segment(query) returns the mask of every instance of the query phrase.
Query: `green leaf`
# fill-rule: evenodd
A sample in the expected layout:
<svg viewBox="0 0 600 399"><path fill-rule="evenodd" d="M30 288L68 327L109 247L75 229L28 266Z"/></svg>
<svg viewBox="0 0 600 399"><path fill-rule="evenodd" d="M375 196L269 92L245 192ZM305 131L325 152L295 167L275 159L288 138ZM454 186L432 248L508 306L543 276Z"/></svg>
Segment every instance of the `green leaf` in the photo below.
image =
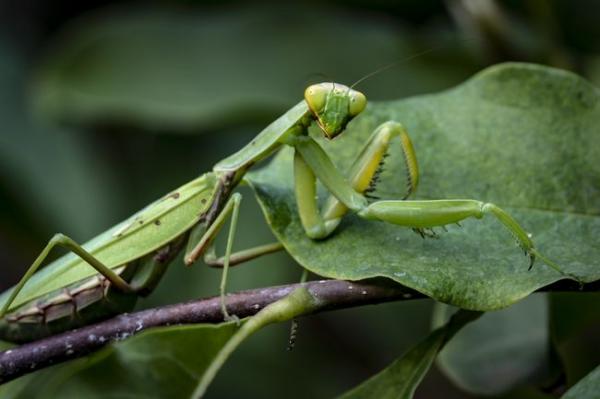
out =
<svg viewBox="0 0 600 399"><path fill-rule="evenodd" d="M600 278L598 237L600 233L600 145L600 95L597 89L578 76L560 70L529 64L508 63L488 68L460 86L446 92L391 102L370 104L365 113L354 120L342 138L323 145L341 171L348 170L366 139L378 124L391 119L401 121L407 128L413 139L422 174L417 199L470 198L493 202L507 210L531 233L540 252L583 281L590 282ZM538 289L561 279L562 275L538 260L532 270L528 271L528 262L503 226L492 217L461 223L463 227L451 226L436 239L421 239L409 229L347 216L334 234L326 240L314 241L306 238L298 217L292 187L292 151L286 148L266 167L248 176L273 231L289 253L302 265L318 275L340 279L356 280L379 276L387 277L445 303L472 310L492 310L508 306ZM403 195L404 174L399 148L391 149L377 194L384 198L399 198Z"/></svg>
<svg viewBox="0 0 600 399"><path fill-rule="evenodd" d="M2 188L19 202L18 206L24 208L35 218L43 220L39 225L48 226L59 226L74 237L87 237L99 226L106 226L106 220L115 217L115 186L109 171L99 160L91 146L79 132L52 127L35 121L28 112L24 90L30 84L26 80L27 64L3 42L0 41L0 120L2 124L2 134L0 134L0 175ZM92 202L94 211L89 212ZM10 217L16 213L13 208Z"/></svg>
<svg viewBox="0 0 600 399"><path fill-rule="evenodd" d="M377 398L381 399L394 398L404 399L413 397L414 392L432 364L438 353L451 338L466 324L478 318L481 313L460 310L443 326L438 328L431 333L422 341L415 346L385 369L350 391L341 396L340 399L365 398Z"/></svg>
<svg viewBox="0 0 600 399"><path fill-rule="evenodd" d="M553 333L553 337L558 344L562 344L570 340L577 339L578 335L586 331L586 329L593 325L600 325L600 312L598 312L598 304L600 301L600 293L596 292L588 292L584 294L576 292L558 292L552 293L550 305Z"/></svg>
<svg viewBox="0 0 600 399"><path fill-rule="evenodd" d="M550 355L549 314L546 295L538 294L531 296L509 308L494 312L485 313L480 319L462 329L446 346L437 359L438 365L455 384L466 391L481 395L496 395L504 393L526 382L532 382L549 374ZM434 317L434 326L443 324L456 309L445 305L437 307Z"/></svg>
<svg viewBox="0 0 600 399"><path fill-rule="evenodd" d="M333 8L308 6L270 5L266 7L253 4L246 7L207 11L200 8L164 8L148 9L116 7L105 9L68 28L55 45L41 68L34 92L37 108L46 115L72 123L123 122L152 129L177 130L228 126L241 120L261 120L299 100L307 83L330 79L350 83L392 61L412 58L394 68L397 75L365 82L373 91L389 97L445 88L465 78L473 66L446 64L442 75L438 62L425 62L433 55L411 58L424 50L407 39L411 36L387 20L363 19ZM448 43L444 48L454 57L468 58L456 44Z"/></svg>
<svg viewBox="0 0 600 399"><path fill-rule="evenodd" d="M553 292L550 297L550 322L552 339L564 368L568 385L572 385L581 379L592 369L597 366L600 352L600 335L591 333L596 326L600 326L600 313L597 308L600 300L600 292Z"/></svg>
<svg viewBox="0 0 600 399"><path fill-rule="evenodd" d="M149 330L121 342L113 344L89 357L77 360L21 378L0 387L0 398L29 399L54 397L61 398L115 398L132 397L155 398L176 398L189 397L196 385L199 378L222 347L237 330L235 322L216 325L208 324L157 328Z"/></svg>
<svg viewBox="0 0 600 399"><path fill-rule="evenodd" d="M587 375L564 394L560 399L596 399L600 397L600 366L598 366Z"/></svg>

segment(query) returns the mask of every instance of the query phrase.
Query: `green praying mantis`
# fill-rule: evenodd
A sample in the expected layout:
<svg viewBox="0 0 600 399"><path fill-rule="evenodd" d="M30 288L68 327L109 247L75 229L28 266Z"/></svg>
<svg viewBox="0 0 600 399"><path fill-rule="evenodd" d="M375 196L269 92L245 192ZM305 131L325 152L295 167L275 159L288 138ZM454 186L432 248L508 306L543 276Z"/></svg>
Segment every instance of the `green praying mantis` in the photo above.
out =
<svg viewBox="0 0 600 399"><path fill-rule="evenodd" d="M475 200L405 200L417 189L419 174L415 152L408 133L400 123L393 121L384 122L373 133L358 156L348 176L344 176L334 165L323 148L308 134L308 127L315 122L327 139L333 139L342 133L348 123L365 109L367 100L359 91L337 83L321 83L307 87L303 100L273 122L238 152L217 163L212 170L185 184L103 233L82 245L62 234L55 234L15 287L0 295L0 339L16 342L26 342L103 319L132 309L138 296L149 294L157 285L169 264L181 251L185 251L184 261L188 266L203 256L207 264L224 268L220 289L222 310L226 320L233 318L228 313L224 294L228 267L282 249L280 242L232 253L241 195L234 191L248 170L286 145L294 148L294 177L296 201L301 222L308 237L317 240L331 236L347 211L366 219L386 222L411 228L423 236L432 228L492 214L511 232L530 259L530 268L537 256L554 268L559 268L540 255L526 231L507 213L495 205ZM391 141L396 138L400 140L408 177L407 194L402 200L369 200L368 193L374 189L377 175ZM230 216L231 220L224 257L217 257L214 245L215 238ZM38 271L51 250L57 246L67 248L70 252ZM319 207L316 185L317 178L331 193L323 207Z"/></svg>

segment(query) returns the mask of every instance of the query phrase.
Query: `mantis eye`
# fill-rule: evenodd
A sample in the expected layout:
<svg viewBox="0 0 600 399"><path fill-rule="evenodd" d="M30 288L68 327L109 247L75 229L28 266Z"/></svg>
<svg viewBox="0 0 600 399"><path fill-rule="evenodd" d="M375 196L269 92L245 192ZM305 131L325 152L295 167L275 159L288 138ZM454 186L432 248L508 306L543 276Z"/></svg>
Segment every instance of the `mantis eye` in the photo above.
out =
<svg viewBox="0 0 600 399"><path fill-rule="evenodd" d="M327 96L330 90L320 84L316 84L308 87L305 91L304 96L307 103L310 109L314 112L318 112L322 110L325 105Z"/></svg>
<svg viewBox="0 0 600 399"><path fill-rule="evenodd" d="M365 95L357 91L353 91L350 97L349 112L349 116L353 117L359 114L365 109L367 101Z"/></svg>

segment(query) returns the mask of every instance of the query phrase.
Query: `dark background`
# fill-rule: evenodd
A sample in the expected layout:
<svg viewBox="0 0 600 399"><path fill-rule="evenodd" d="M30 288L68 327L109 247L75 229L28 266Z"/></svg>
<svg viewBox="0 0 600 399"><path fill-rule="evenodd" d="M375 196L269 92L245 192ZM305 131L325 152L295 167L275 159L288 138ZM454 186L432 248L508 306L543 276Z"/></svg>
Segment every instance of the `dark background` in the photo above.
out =
<svg viewBox="0 0 600 399"><path fill-rule="evenodd" d="M14 284L53 233L61 231L82 242L118 222L151 201L210 168L217 161L239 148L274 118L300 100L305 85L328 79L349 84L391 62L397 65L370 78L358 87L372 100L394 99L451 88L486 66L507 60L536 62L574 71L600 83L600 3L595 1L385 1L254 2L218 1L30 1L0 1L0 283L2 290ZM224 397L244 392L251 397L305 396L326 397L346 390L390 362L429 331L432 301L422 300L325 314L302 321L295 351L286 353L288 326L280 324L258 335L244 346L218 377L214 390ZM178 259L154 294L138 304L146 307L216 294L220 272L197 265L187 270ZM283 253L232 270L228 291L297 281L302 270ZM235 248L265 243L273 239L249 190L241 189L245 196ZM467 397L434 369L417 392L417 397ZM597 360L585 349L598 328L585 330L570 345L576 374L583 375ZM539 397L527 389L509 397Z"/></svg>

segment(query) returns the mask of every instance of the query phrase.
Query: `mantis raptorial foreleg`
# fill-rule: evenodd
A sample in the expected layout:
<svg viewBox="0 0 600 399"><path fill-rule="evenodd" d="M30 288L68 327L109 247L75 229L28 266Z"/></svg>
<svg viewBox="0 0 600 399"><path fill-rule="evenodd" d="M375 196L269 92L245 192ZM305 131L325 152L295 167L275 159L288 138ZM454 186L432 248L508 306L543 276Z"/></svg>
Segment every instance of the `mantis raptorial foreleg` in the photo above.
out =
<svg viewBox="0 0 600 399"><path fill-rule="evenodd" d="M327 237L336 228L344 214L350 209L358 213L368 206L367 199L361 195L369 190L387 152L391 140L395 137L400 138L408 175L408 189L404 199L414 192L417 186L419 177L415 153L410 139L404 127L399 123L390 121L379 126L373 133L354 163L348 180L341 176L325 152L312 138L305 136L295 144L296 150L294 160L295 190L299 213L303 226L308 236L315 239ZM325 205L323 213L319 211L316 192L316 178L322 181L332 194Z"/></svg>
<svg viewBox="0 0 600 399"><path fill-rule="evenodd" d="M329 235L333 230L335 226L327 226L319 210L317 200L317 195L316 178L314 172L307 164L300 152L296 151L294 157L295 192L300 220L308 237L315 239L323 238Z"/></svg>
<svg viewBox="0 0 600 399"><path fill-rule="evenodd" d="M419 171L415 153L411 140L405 128L399 122L389 121L382 124L374 131L355 161L349 175L350 183L356 192L367 193L375 187L375 181L387 154L390 143L393 138L399 136L407 174L407 191L402 200L407 198L417 189L419 178ZM328 199L323 211L323 218L328 221L336 220L336 226L347 211L347 207L332 194Z"/></svg>
<svg viewBox="0 0 600 399"><path fill-rule="evenodd" d="M120 290L127 293L134 292L141 288L132 286L110 268L105 265L71 238L59 233L54 235L15 287L10 296L0 311L0 317L4 316L12 303L23 287L38 269L51 251L55 246L63 247L74 253L81 258L105 277Z"/></svg>

